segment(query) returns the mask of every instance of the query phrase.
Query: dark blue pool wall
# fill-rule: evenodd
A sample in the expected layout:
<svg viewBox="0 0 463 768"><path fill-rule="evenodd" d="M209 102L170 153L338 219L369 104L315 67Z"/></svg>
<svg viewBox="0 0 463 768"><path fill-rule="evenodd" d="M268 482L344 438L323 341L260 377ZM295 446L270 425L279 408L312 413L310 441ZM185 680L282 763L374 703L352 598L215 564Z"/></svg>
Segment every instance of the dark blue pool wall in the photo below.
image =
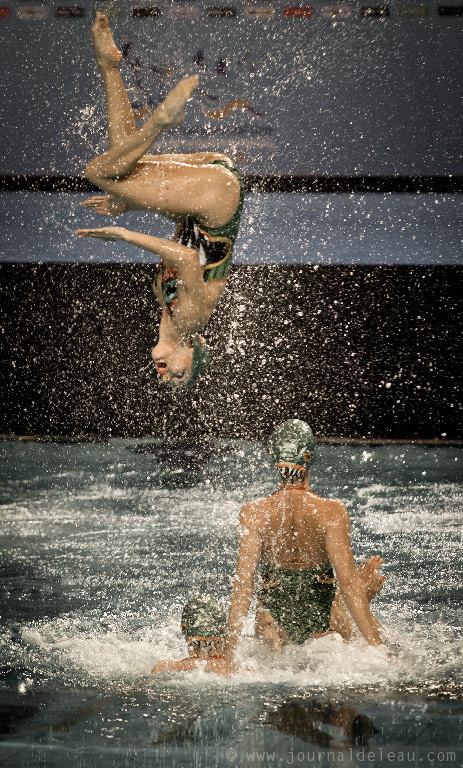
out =
<svg viewBox="0 0 463 768"><path fill-rule="evenodd" d="M235 266L219 309L212 317L205 334L214 349L213 364L199 389L176 394L159 384L150 365L150 353L160 315L151 288L155 265L141 264L5 264L2 268L5 356L1 433L119 436L155 435L178 438L204 434L227 437L265 438L274 423L296 415L309 420L318 434L329 436L388 438L458 439L462 437L458 386L461 367L461 270L456 267L410 266Z"/></svg>
<svg viewBox="0 0 463 768"><path fill-rule="evenodd" d="M25 5L19 0L12 0L4 7L1 20L2 120L0 173L8 175L81 175L88 160L106 146L106 121L103 85L95 64L90 29L95 10L103 8L109 16L116 40L124 55L121 71L134 112L142 116L152 110L181 77L197 71L201 83L187 107L183 125L162 135L156 145L159 152L194 152L206 148L234 153L245 174L274 174L334 176L461 176L463 172L461 149L461 3L457 0L408 6L397 0L370 7L357 3L329 6L317 0L305 6L301 14L281 0L266 5L266 13L242 0L227 4L227 14L217 14L206 0L175 10L168 4L158 3L155 16L139 16L131 3L115 0L108 4L82 0L78 6Z"/></svg>

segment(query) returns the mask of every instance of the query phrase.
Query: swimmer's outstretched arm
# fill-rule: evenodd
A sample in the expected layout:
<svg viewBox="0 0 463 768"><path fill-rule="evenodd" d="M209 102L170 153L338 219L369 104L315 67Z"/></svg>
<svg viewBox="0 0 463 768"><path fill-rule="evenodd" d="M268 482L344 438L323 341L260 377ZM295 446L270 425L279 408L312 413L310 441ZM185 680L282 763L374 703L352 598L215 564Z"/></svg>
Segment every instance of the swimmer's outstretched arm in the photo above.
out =
<svg viewBox="0 0 463 768"><path fill-rule="evenodd" d="M194 658L187 658L180 660L164 660L157 663L155 665L151 671L151 674L160 674L164 672L179 672L190 671L194 669L198 666L198 660Z"/></svg>
<svg viewBox="0 0 463 768"><path fill-rule="evenodd" d="M372 615L364 588L357 571L350 544L350 523L347 509L341 504L337 503L326 531L326 549L330 560L335 570L342 596L352 617L357 625L361 633L369 645L377 646L382 644L380 633L381 625Z"/></svg>
<svg viewBox="0 0 463 768"><path fill-rule="evenodd" d="M178 270L188 264L199 262L197 251L170 240L128 230L122 227L112 226L88 229L80 229L76 231L77 235L82 238L88 237L110 241L122 241L136 245L157 255L170 266Z"/></svg>
<svg viewBox="0 0 463 768"><path fill-rule="evenodd" d="M242 509L240 515L239 552L230 605L229 615L224 644L224 658L231 665L233 661L235 651L242 629L243 622L248 613L254 590L255 575L261 554L261 539L258 531L259 527L255 518L255 512L252 505L245 505Z"/></svg>

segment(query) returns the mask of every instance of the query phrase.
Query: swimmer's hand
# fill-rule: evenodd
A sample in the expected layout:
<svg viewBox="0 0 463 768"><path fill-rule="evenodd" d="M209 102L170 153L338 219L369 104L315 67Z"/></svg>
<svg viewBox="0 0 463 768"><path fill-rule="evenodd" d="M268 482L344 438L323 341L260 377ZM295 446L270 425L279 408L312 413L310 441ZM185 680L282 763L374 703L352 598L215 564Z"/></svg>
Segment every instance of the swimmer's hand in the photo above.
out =
<svg viewBox="0 0 463 768"><path fill-rule="evenodd" d="M102 227L104 228L90 229L80 229L75 232L77 236L82 238L86 237L97 238L112 241L125 240L128 231L124 228L120 227Z"/></svg>
<svg viewBox="0 0 463 768"><path fill-rule="evenodd" d="M100 214L116 217L126 212L130 208L123 200L112 195L100 195L98 196L94 196L80 203L81 208L82 207L90 208Z"/></svg>
<svg viewBox="0 0 463 768"><path fill-rule="evenodd" d="M236 674L239 670L239 668L224 658L216 658L208 660L205 669L206 672L211 672L225 676L229 677L233 674Z"/></svg>
<svg viewBox="0 0 463 768"><path fill-rule="evenodd" d="M192 671L197 668L203 668L205 672L220 674L228 677L238 672L238 667L222 658L215 658L207 660L204 666L204 660L196 657L189 657L181 660L166 660L158 662L151 670L151 674L155 675L164 673L181 672L187 672Z"/></svg>

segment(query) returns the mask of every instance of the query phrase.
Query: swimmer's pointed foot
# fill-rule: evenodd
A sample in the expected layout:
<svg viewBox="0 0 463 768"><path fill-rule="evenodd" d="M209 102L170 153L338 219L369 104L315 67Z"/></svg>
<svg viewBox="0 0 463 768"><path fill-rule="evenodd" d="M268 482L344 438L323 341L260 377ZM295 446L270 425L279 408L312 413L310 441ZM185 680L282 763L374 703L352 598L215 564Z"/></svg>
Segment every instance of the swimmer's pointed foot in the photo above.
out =
<svg viewBox="0 0 463 768"><path fill-rule="evenodd" d="M190 97L194 89L198 88L199 82L198 75L192 75L180 81L158 107L154 113L160 122L164 124L173 126L181 124L184 118L183 112L186 104Z"/></svg>
<svg viewBox="0 0 463 768"><path fill-rule="evenodd" d="M105 67L118 68L122 60L122 54L117 47L114 41L107 17L104 14L97 12L92 27L93 44L97 61L100 66Z"/></svg>
<svg viewBox="0 0 463 768"><path fill-rule="evenodd" d="M368 600L370 601L380 592L384 585L385 579L385 575L379 573L379 569L384 561L379 555L370 558L366 561L363 559L358 567L357 571L365 590Z"/></svg>

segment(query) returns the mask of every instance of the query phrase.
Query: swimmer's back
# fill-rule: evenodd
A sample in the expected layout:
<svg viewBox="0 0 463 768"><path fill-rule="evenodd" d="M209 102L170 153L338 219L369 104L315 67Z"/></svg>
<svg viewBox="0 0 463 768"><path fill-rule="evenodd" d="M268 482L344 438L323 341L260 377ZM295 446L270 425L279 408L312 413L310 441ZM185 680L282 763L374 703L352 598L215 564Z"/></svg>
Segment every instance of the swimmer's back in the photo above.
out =
<svg viewBox="0 0 463 768"><path fill-rule="evenodd" d="M258 529L262 545L261 556L262 562L270 567L297 571L323 567L329 560L326 545L327 532L330 526L344 524L349 528L349 521L346 508L341 502L321 497L308 489L297 487L291 487L277 491L268 497L249 504L243 509L245 522Z"/></svg>

